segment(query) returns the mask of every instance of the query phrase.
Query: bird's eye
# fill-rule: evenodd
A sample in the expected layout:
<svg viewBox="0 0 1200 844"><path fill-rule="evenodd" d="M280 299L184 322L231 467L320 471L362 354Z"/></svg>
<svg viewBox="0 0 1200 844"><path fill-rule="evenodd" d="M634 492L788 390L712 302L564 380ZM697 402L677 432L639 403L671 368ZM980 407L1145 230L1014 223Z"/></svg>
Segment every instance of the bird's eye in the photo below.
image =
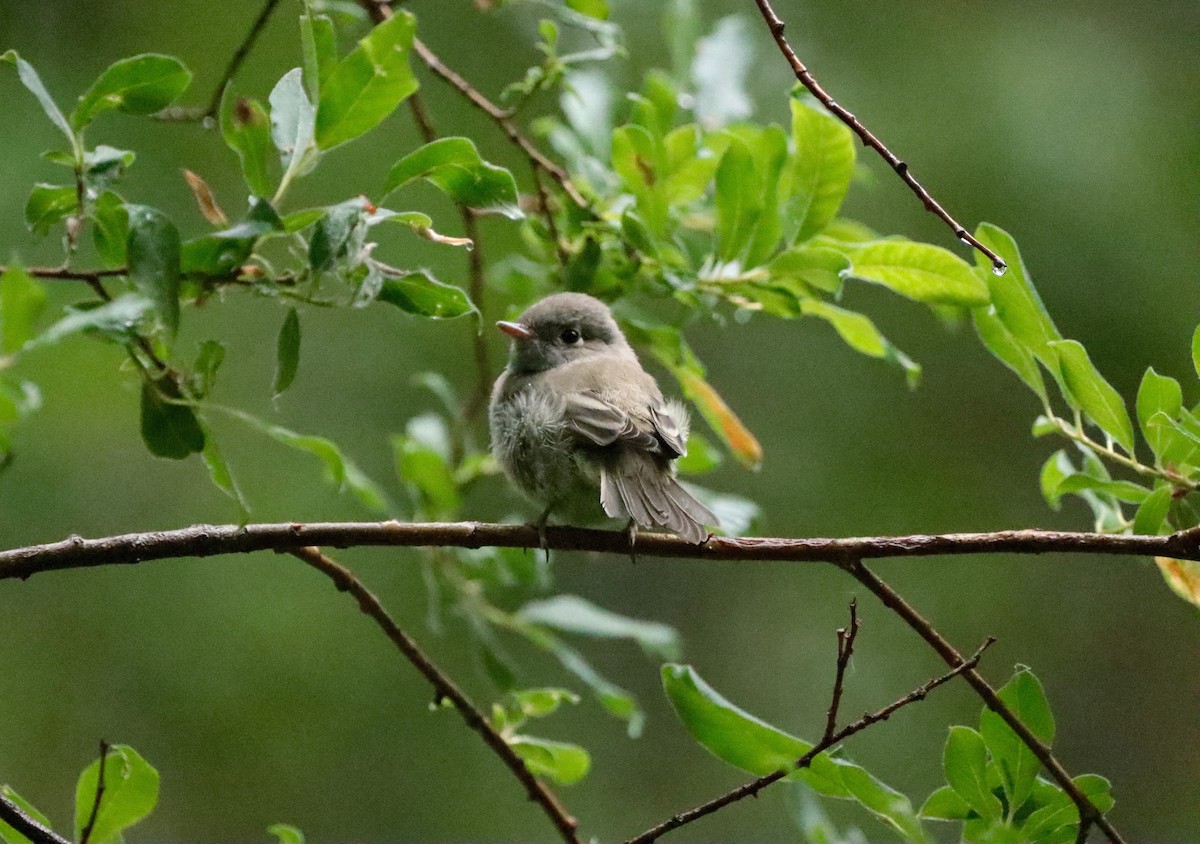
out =
<svg viewBox="0 0 1200 844"><path fill-rule="evenodd" d="M580 342L582 339L580 332L573 328L567 328L561 333L560 338L566 345L574 345Z"/></svg>

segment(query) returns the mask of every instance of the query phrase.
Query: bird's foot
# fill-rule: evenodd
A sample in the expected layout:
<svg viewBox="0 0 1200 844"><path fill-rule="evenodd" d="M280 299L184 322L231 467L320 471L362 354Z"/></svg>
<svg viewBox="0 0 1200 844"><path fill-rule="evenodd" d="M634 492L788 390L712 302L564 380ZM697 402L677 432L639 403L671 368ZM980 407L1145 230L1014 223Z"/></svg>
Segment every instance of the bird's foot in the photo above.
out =
<svg viewBox="0 0 1200 844"><path fill-rule="evenodd" d="M533 524L538 533L538 546L544 555L544 562L548 565L550 560L547 536L547 526L552 508L548 506Z"/></svg>

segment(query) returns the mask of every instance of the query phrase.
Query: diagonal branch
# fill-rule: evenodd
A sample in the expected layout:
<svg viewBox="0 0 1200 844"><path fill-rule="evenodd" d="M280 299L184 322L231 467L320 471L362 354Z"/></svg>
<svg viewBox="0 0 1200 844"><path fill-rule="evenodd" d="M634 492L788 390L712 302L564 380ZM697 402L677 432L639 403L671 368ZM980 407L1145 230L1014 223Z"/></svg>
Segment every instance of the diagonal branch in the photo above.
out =
<svg viewBox="0 0 1200 844"><path fill-rule="evenodd" d="M668 832L695 821L746 797L754 796L765 787L786 777L797 770L807 768L819 754L878 722L886 720L899 709L925 698L931 691L960 674L974 669L985 651L995 640L989 637L973 656L943 675L929 681L897 700L877 711L866 715L833 734L828 734L798 760L792 768L779 770L745 783L718 797L692 809L681 813L627 841L626 844L649 844ZM839 634L839 665L843 649L842 638Z"/></svg>
<svg viewBox="0 0 1200 844"><path fill-rule="evenodd" d="M206 107L170 107L155 115L157 119L167 122L188 122L200 120L210 121L217 116L225 89L236 75L258 38L275 8L279 5L280 0L266 0L263 7L232 56Z"/></svg>
<svg viewBox="0 0 1200 844"><path fill-rule="evenodd" d="M415 642L395 622L372 593L349 570L314 547L302 547L290 550L292 554L330 578L338 589L353 596L362 611L376 623L407 659L433 685L435 705L447 700L454 706L468 726L482 737L485 742L502 760L524 787L530 799L538 804L554 824L566 844L577 844L577 823L550 789L530 772L522 760L473 703L424 653Z"/></svg>
<svg viewBox="0 0 1200 844"><path fill-rule="evenodd" d="M31 817L18 805L7 796L4 791L0 789L0 821L11 827L34 844L72 844L69 840L61 836Z"/></svg>
<svg viewBox="0 0 1200 844"><path fill-rule="evenodd" d="M1032 752L1071 799L1079 811L1082 835L1093 824L1099 827L1113 844L1124 844L1123 838L1102 813L1075 784L1071 777L1046 744L1039 739L1001 699L984 677L971 666L963 670L964 678L975 690L984 703L1005 721ZM843 567L913 629L951 666L962 667L965 663L962 655L916 610L910 605L891 587L859 562Z"/></svg>
<svg viewBox="0 0 1200 844"><path fill-rule="evenodd" d="M829 93L819 84L810 71L798 57L784 36L785 24L775 12L769 0L754 0L780 51L791 67L797 79L831 112L857 135L864 145L875 150L923 203L926 209L944 221L958 238L987 257L997 273L1003 273L1007 268L1006 262L993 251L984 245L943 208L911 173L907 164L896 156L880 139L869 130L848 110L835 101Z"/></svg>
<svg viewBox="0 0 1200 844"><path fill-rule="evenodd" d="M105 779L105 773L107 758L111 747L106 740L100 739L100 754L96 788L93 802L88 819L81 832L80 844L88 844L97 819L106 788Z"/></svg>

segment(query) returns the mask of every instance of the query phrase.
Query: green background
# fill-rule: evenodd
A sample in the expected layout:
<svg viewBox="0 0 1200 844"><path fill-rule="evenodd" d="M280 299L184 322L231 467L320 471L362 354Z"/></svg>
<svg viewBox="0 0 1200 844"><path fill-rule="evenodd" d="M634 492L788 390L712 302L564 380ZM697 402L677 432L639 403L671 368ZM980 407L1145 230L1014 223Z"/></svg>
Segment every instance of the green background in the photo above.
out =
<svg viewBox="0 0 1200 844"><path fill-rule="evenodd" d="M68 829L75 777L102 738L132 744L163 772L160 808L133 836L147 841L266 840L266 825L286 820L320 840L547 840L553 832L500 764L451 712L427 713L428 687L343 595L292 558L259 555L47 574L0 585L0 776ZM1197 2L1007 2L780 0L794 46L826 86L899 153L959 220L996 222L1015 235L1053 316L1127 397L1147 365L1183 380L1188 401L1200 398L1186 349L1200 311L1197 264ZM909 393L898 370L848 351L825 325L768 320L688 332L715 385L761 439L767 460L758 474L726 465L708 484L761 502L764 534L813 536L1089 526L1090 517L1076 500L1051 513L1037 492L1037 469L1056 444L1029 438L1037 401L963 329L947 331L921 307L860 286L849 297L926 369L921 388ZM1000 683L1019 660L1043 679L1059 724L1056 752L1072 773L1100 772L1114 780L1114 821L1131 840L1186 841L1200 839L1200 623L1193 608L1171 596L1148 559L1050 556L887 561L875 567L964 650L996 634L984 673ZM858 594L863 624L843 712L873 710L943 669L932 653L851 580L828 566L615 559L555 554L556 589L681 629L688 660L736 703L802 736L820 733L846 601ZM236 518L195 459L178 463L150 458L137 436L137 386L115 348L78 339L30 357L17 372L42 386L46 406L17 434L17 461L0 479L0 547ZM419 321L389 308L306 312L300 377L274 406L268 396L282 307L235 294L185 314L180 349L215 336L230 348L215 398L337 442L395 493L387 437L433 401L410 384L413 374L436 369L468 388L470 323ZM636 742L589 699L544 725L543 733L589 746L595 764L586 782L561 792L589 836L624 838L743 779L691 742L658 689L658 666L630 646L580 643L606 674L639 694L650 720ZM150 50L180 56L197 74L189 101L204 102L259 4L0 0L0 48L17 47L64 105L113 59ZM244 196L234 158L214 131L106 115L88 138L139 152L122 194L171 212L187 236L204 230L179 169L204 174L229 210ZM423 39L490 95L533 63L533 14L515 9L485 18L467 0L413 0ZM216 432L261 521L368 517L322 483L315 462L220 419ZM29 185L60 175L37 155L60 140L9 69L0 74L0 259L58 261L55 238L34 242L21 220ZM961 683L852 740L850 754L919 802L937 783L947 724L974 723L980 705ZM360 549L340 554L477 699L491 694L458 627L431 633L414 552ZM291 200L329 204L376 188L390 165L418 142L403 109L380 130L332 154ZM954 247L950 235L878 161L863 155L872 177L852 189L847 213L879 229ZM798 840L779 795L768 792L676 834L678 840ZM733 12L745 17L757 47L750 84L760 119L784 121L790 77L748 0L705 4L706 24ZM238 91L262 96L299 58L295 2L284 1L238 79ZM441 131L473 135L488 158L527 172L499 133L424 73L425 99ZM619 84L632 84L646 67L666 64L657 3L614 0L629 35L630 59L614 64ZM445 281L464 282L463 256L396 236L380 249L391 263L434 266ZM499 480L470 504L479 519L515 515ZM455 210L431 190L410 195L448 233L458 232ZM515 643L532 684L567 682L554 666ZM492 259L515 245L513 224L487 221L485 250ZM51 282L56 305L82 297L72 282ZM852 813L874 839L883 829Z"/></svg>

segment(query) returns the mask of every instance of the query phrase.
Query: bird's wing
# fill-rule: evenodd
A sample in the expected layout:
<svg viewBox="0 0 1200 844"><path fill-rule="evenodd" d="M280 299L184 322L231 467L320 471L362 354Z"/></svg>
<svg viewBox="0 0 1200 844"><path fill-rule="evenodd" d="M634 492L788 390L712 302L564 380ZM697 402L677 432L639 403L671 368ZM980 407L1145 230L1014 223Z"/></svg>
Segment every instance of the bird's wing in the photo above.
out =
<svg viewBox="0 0 1200 844"><path fill-rule="evenodd" d="M657 426L646 420L640 420L601 397L597 391L586 390L568 394L565 403L564 416L571 429L584 440L596 446L606 447L618 442L631 447L653 453L660 452L660 439L656 434Z"/></svg>

